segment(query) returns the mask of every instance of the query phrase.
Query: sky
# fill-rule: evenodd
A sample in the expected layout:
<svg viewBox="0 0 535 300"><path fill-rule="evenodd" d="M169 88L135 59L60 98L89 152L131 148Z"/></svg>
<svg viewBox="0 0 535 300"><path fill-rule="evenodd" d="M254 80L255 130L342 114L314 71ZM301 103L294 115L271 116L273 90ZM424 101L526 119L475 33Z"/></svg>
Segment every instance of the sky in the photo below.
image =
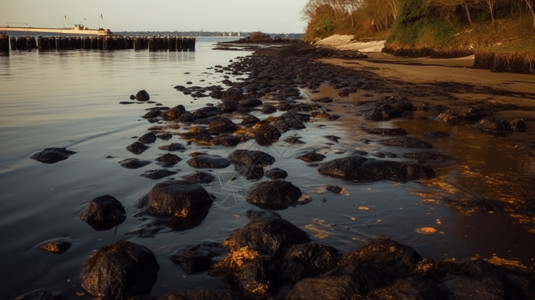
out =
<svg viewBox="0 0 535 300"><path fill-rule="evenodd" d="M100 15L103 15L104 27L116 32L125 31L241 31L245 32L260 31L267 33L301 33L305 31L306 23L301 18L301 12L308 0L0 0L0 26L64 27L64 20L66 15L68 27L72 27L76 24L83 24L90 28L100 28Z"/></svg>

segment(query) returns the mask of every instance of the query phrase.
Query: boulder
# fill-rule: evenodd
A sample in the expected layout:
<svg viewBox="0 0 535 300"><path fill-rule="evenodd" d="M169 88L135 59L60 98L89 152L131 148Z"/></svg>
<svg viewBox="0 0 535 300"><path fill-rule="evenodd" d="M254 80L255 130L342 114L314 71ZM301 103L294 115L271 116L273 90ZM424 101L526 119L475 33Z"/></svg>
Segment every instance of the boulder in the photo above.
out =
<svg viewBox="0 0 535 300"><path fill-rule="evenodd" d="M227 118L217 118L215 119L209 123L208 128L213 134L227 133L236 131L238 129L237 125Z"/></svg>
<svg viewBox="0 0 535 300"><path fill-rule="evenodd" d="M279 168L274 168L265 172L265 177L275 180L278 179L285 179L288 175L289 174L285 171Z"/></svg>
<svg viewBox="0 0 535 300"><path fill-rule="evenodd" d="M138 139L138 141L144 144L154 143L156 141L156 137L157 138L155 134L151 132L145 134Z"/></svg>
<svg viewBox="0 0 535 300"><path fill-rule="evenodd" d="M148 248L126 241L119 241L112 245L103 247L98 250L88 258L84 265L81 275L81 284L83 289L91 295L95 297L104 297L110 299L127 299L134 296L150 293L151 289L157 278L159 266L154 255Z"/></svg>
<svg viewBox="0 0 535 300"><path fill-rule="evenodd" d="M225 168L229 166L230 165L230 161L226 158L222 157L218 155L201 155L199 156L193 157L187 161L188 164L193 167L198 168Z"/></svg>
<svg viewBox="0 0 535 300"><path fill-rule="evenodd" d="M94 199L84 208L80 215L80 219L87 222L92 227L97 230L106 230L114 227L124 222L126 218L126 213L122 204L115 198L109 195L101 196Z"/></svg>
<svg viewBox="0 0 535 300"><path fill-rule="evenodd" d="M193 174L192 174L182 177L185 180L189 182L200 183L208 183L212 182L216 180L216 177L209 173L203 172L197 172Z"/></svg>
<svg viewBox="0 0 535 300"><path fill-rule="evenodd" d="M297 282L306 277L314 277L324 273L336 267L340 259L340 255L337 249L315 243L304 243L300 244L294 245L287 250L284 257L281 272L281 276L288 279L293 282Z"/></svg>
<svg viewBox="0 0 535 300"><path fill-rule="evenodd" d="M435 175L434 171L428 167L403 162L369 159L356 155L333 160L323 164L318 168L318 172L323 175L350 180L376 181L381 180L406 181L424 178L430 178Z"/></svg>
<svg viewBox="0 0 535 300"><path fill-rule="evenodd" d="M400 147L408 148L429 149L434 147L430 144L426 142L416 138L412 137L394 137L396 138L391 138L378 141L378 143L383 144L381 145Z"/></svg>
<svg viewBox="0 0 535 300"><path fill-rule="evenodd" d="M264 175L264 170L262 166L263 165L237 165L236 168L237 171L248 180L257 180L263 177Z"/></svg>
<svg viewBox="0 0 535 300"><path fill-rule="evenodd" d="M254 125L260 121L260 119L252 115L248 115L242 120L241 125L249 127Z"/></svg>
<svg viewBox="0 0 535 300"><path fill-rule="evenodd" d="M484 117L484 115L479 109L470 106L464 107L460 109L454 110L448 110L438 115L438 119L443 122L447 123L451 125L458 125L470 123L474 123Z"/></svg>
<svg viewBox="0 0 535 300"><path fill-rule="evenodd" d="M150 147L146 146L142 143L138 142L134 142L134 143L128 146L127 147L126 149L131 152L135 154L140 154L144 152L144 151Z"/></svg>
<svg viewBox="0 0 535 300"><path fill-rule="evenodd" d="M267 181L259 183L252 187L246 194L246 201L265 209L285 209L292 205L296 204L302 194L300 189L289 182L276 180L274 181Z"/></svg>
<svg viewBox="0 0 535 300"><path fill-rule="evenodd" d="M211 265L214 263L213 258L219 256L223 255L225 251L221 245L217 243L212 243L206 242L194 246L190 246L182 250L178 250L170 257L172 261L180 266L185 272L189 274L193 274L208 271Z"/></svg>
<svg viewBox="0 0 535 300"><path fill-rule="evenodd" d="M146 170L141 176L151 179L156 180L176 174L177 174L177 172L166 170L168 169L160 169L156 170Z"/></svg>
<svg viewBox="0 0 535 300"><path fill-rule="evenodd" d="M143 167L151 163L150 161L143 161L136 158L131 158L120 161L119 163L122 167L130 169L135 169Z"/></svg>
<svg viewBox="0 0 535 300"><path fill-rule="evenodd" d="M182 160L181 158L176 155L169 153L168 153L156 158L156 162L157 161L161 163L165 166L171 166L176 164Z"/></svg>
<svg viewBox="0 0 535 300"><path fill-rule="evenodd" d="M52 164L62 160L66 160L69 156L76 153L76 152L68 150L65 148L45 148L45 149L31 156L31 158L40 162L48 164Z"/></svg>
<svg viewBox="0 0 535 300"><path fill-rule="evenodd" d="M182 144L178 143L172 143L172 144L161 146L160 145L159 149L169 151L185 151L186 149Z"/></svg>
<svg viewBox="0 0 535 300"><path fill-rule="evenodd" d="M412 104L408 99L404 98L399 98L395 96L391 97L384 97L380 100L376 102L373 109L369 114L365 116L366 119L374 121L387 121L392 119L401 117L408 112L412 112L414 110L414 106Z"/></svg>
<svg viewBox="0 0 535 300"><path fill-rule="evenodd" d="M262 146L268 146L275 142L280 138L281 134L281 132L275 126L267 124L262 124L254 133L254 138L257 143L258 144Z"/></svg>
<svg viewBox="0 0 535 300"><path fill-rule="evenodd" d="M322 154L314 152L309 152L305 154L298 157L300 159L306 162L314 162L321 161L326 158L326 156Z"/></svg>
<svg viewBox="0 0 535 300"><path fill-rule="evenodd" d="M238 149L229 154L229 158L234 164L239 165L258 165L265 166L273 164L275 161L274 157L264 152L256 150L246 150Z"/></svg>
<svg viewBox="0 0 535 300"><path fill-rule="evenodd" d="M146 101L150 100L150 96L146 90L141 90L137 92L135 96L135 99L139 101Z"/></svg>
<svg viewBox="0 0 535 300"><path fill-rule="evenodd" d="M138 207L143 208L147 214L166 218L167 225L177 230L182 230L194 227L199 224L207 215L212 203L212 196L199 184L186 181L176 180L158 183L154 186L147 195L140 199Z"/></svg>

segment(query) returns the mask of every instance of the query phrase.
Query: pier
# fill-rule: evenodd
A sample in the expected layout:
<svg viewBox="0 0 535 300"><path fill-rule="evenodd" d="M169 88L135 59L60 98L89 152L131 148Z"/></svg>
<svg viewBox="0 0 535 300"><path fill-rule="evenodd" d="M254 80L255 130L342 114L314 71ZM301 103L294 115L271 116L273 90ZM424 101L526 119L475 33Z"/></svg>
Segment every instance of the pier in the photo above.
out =
<svg viewBox="0 0 535 300"><path fill-rule="evenodd" d="M96 29L90 29L81 25L76 25L72 28L50 28L28 27L9 27L11 26L0 27L0 32L21 32L44 33L78 35L86 35L107 36L111 36L114 34L108 29L102 29L104 28Z"/></svg>
<svg viewBox="0 0 535 300"><path fill-rule="evenodd" d="M38 36L37 38L30 36L10 37L5 34L0 33L0 53L9 55L9 51L29 51L38 50L39 52L48 51L83 50L126 50L130 49L137 50L162 51L195 51L195 47L196 41L195 37L172 36L131 37L114 35L86 36L82 37L78 36Z"/></svg>

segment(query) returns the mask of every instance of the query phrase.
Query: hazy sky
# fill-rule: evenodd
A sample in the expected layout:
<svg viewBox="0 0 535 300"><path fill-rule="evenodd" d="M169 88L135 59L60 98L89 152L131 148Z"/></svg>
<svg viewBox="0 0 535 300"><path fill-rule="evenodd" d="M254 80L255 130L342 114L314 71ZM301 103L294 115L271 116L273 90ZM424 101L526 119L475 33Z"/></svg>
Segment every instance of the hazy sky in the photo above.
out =
<svg viewBox="0 0 535 300"><path fill-rule="evenodd" d="M92 28L100 27L100 13L104 18L104 26L113 31L197 31L201 30L210 31L262 31L268 33L303 33L306 25L301 19L301 11L308 0L0 0L0 26L64 27L64 16L66 16L69 28L79 23Z"/></svg>

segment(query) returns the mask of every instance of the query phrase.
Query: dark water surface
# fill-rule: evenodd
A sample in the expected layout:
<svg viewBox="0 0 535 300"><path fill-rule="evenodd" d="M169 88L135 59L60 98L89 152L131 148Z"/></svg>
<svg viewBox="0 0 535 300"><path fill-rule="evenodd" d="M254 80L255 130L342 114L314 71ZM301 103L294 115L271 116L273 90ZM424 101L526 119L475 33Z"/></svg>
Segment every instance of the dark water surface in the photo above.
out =
<svg viewBox="0 0 535 300"><path fill-rule="evenodd" d="M177 250L206 241L221 242L232 232L248 222L244 212L257 208L243 201L243 195L254 182L243 179L228 180L236 174L233 167L211 171L219 179L204 187L218 198L200 226L184 231L175 231L150 225L150 221L136 216L136 202L158 182L140 176L144 171L163 168L153 160L166 152L157 148L172 142L185 142L176 136L169 141L159 140L141 155L135 155L124 149L153 126L141 117L153 104L119 105L141 89L146 89L154 101L170 107L183 103L189 111L215 101L210 98L196 100L175 91L172 86L190 81L194 86L220 85L225 74L215 73L211 66L228 64L230 60L249 52L212 51L215 39L197 39L197 52L75 51L42 53L32 52L14 52L8 57L0 57L0 138L3 142L0 148L0 281L0 295L8 299L38 288L49 289L70 299L90 299L81 289L79 277L84 262L94 250L125 238L149 248L155 253L161 268L152 294L157 296L180 289L199 288L229 289L227 284L206 274L188 275L168 258ZM282 168L290 174L287 180L300 188L313 201L279 212L283 217L308 232L315 241L333 246L345 253L360 246L372 237L385 236L414 247L422 256L437 259L478 256L533 268L535 253L533 228L526 227L505 213L461 212L442 200L449 197L474 197L534 201L534 158L513 156L495 139L486 144L481 142L485 135L428 121L407 121L368 124L365 120L343 116L338 122L313 120L304 130L286 132L272 147L261 147L250 141L237 148L262 150L274 156L277 161L271 167ZM439 167L437 179L426 182L397 183L388 181L372 183L353 183L319 175L316 167L296 158L312 149L326 155L328 160L346 156L357 150L372 152L386 150L362 131L361 127L404 127L412 134L428 141L445 154L455 157L457 163ZM78 218L80 212L91 199L107 194L114 196L125 206L128 219L118 227L107 231L96 231ZM191 146L183 153L175 153L184 160L168 170L179 172L171 178L178 179L195 171L186 162L190 153L198 151L227 156L233 148ZM66 160L50 165L40 163L28 157L47 147L64 147L77 152ZM43 242L57 237L66 239L73 244L68 251L60 255L45 252L36 246ZM140 169L132 170L121 167L118 162L131 156L154 162ZM441 140L426 138L424 132L437 130L449 132L452 138ZM343 195L324 191L327 184L339 185L347 190ZM299 135L306 144L290 145L282 140L293 135ZM338 144L327 139L326 135L340 136ZM392 147L391 152L403 152Z"/></svg>

